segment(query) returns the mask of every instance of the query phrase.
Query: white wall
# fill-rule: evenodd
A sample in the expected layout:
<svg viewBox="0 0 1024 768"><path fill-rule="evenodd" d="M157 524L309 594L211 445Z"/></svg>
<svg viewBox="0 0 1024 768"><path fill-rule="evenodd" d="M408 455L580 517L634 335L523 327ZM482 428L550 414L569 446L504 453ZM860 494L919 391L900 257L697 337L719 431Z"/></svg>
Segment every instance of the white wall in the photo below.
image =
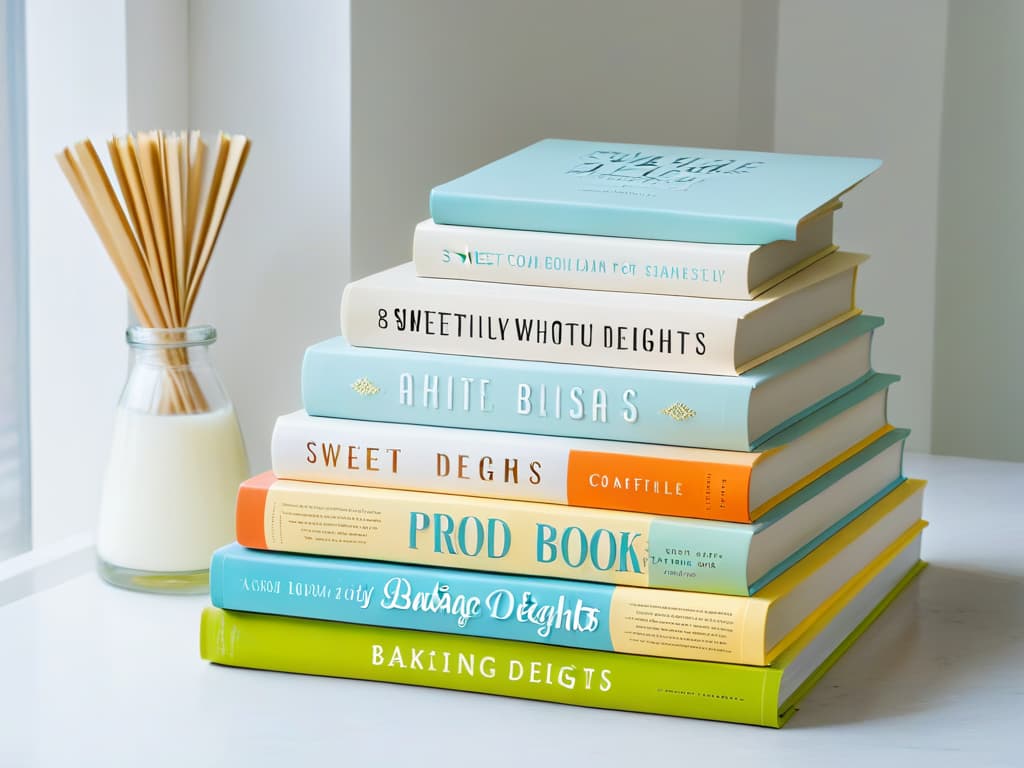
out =
<svg viewBox="0 0 1024 768"><path fill-rule="evenodd" d="M978 6L952 2L950 12L940 176L939 231L933 445L934 452L1024 461L1024 342L1020 336L1024 325L1024 260L1021 253L1021 221L1024 214L1024 154L1020 151L1024 130L1024 50L1019 41L1024 30L1024 4L1013 0L985 2L983 12Z"/></svg>
<svg viewBox="0 0 1024 768"><path fill-rule="evenodd" d="M31 453L31 492L33 512L33 546L42 546L95 526L102 473L109 449L114 411L126 370L127 359L125 342L126 304L123 287L98 238L53 157L66 145L90 136L96 141L124 130L126 123L125 0L98 0L86 4L71 0L32 0L26 3L27 133L29 188L29 322Z"/></svg>
<svg viewBox="0 0 1024 768"><path fill-rule="evenodd" d="M779 0L744 0L742 5L740 39L740 78L737 137L736 147L749 150L772 151L774 146L776 95L776 83L779 13Z"/></svg>
<svg viewBox="0 0 1024 768"><path fill-rule="evenodd" d="M189 0L125 0L126 34L124 43L127 70L125 80L128 130L132 132L155 130L183 130L189 128Z"/></svg>
<svg viewBox="0 0 1024 768"><path fill-rule="evenodd" d="M242 132L252 138L252 147L193 314L193 322L212 322L220 334L211 354L239 413L253 471L269 470L269 441L275 417L301 407L299 379L302 354L308 345L338 333L340 294L349 277L349 3L309 0L300 3L192 0L189 4L189 113L191 126L205 132Z"/></svg>
<svg viewBox="0 0 1024 768"><path fill-rule="evenodd" d="M948 3L944 0L917 0L895 3L884 0L864 0L858 3L824 3L813 0L780 0L775 123L775 150L816 154L858 155L884 158L884 167L845 197L846 205L836 219L837 242L846 249L867 252L873 257L859 272L858 301L866 312L885 316L886 324L875 334L874 367L904 377L890 392L890 421L913 430L907 445L921 452L930 450L933 389L935 295L940 149Z"/></svg>
<svg viewBox="0 0 1024 768"><path fill-rule="evenodd" d="M352 4L352 265L357 277L409 259L413 225L428 215L428 193L433 186L544 137L617 140L641 143L734 147L739 143L768 147L772 124L757 107L773 80L774 3L760 4L757 20L770 19L763 38L742 23L745 2L642 0L626 3L609 0L432 1L382 0Z"/></svg>

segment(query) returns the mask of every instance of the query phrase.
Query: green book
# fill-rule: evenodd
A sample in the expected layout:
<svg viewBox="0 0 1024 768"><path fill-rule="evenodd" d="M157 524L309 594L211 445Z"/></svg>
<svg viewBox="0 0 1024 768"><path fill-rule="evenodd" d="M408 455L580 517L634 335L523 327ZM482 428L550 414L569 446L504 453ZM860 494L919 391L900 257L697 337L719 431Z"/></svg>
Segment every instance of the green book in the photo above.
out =
<svg viewBox="0 0 1024 768"><path fill-rule="evenodd" d="M586 706L779 727L793 715L797 703L924 566L920 559L920 531L916 531L898 550L879 571L865 577L863 586L835 605L786 652L768 667L681 660L567 648L516 641L473 637L205 608L201 618L200 653L205 660L230 666L408 684Z"/></svg>

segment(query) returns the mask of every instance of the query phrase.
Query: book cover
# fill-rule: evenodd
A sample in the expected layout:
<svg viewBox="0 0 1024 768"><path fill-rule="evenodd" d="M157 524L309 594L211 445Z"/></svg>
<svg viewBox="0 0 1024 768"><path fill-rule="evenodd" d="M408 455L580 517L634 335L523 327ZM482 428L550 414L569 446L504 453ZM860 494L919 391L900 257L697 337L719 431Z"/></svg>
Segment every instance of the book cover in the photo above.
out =
<svg viewBox="0 0 1024 768"><path fill-rule="evenodd" d="M732 245L554 233L438 224L429 219L416 225L413 241L413 259L419 276L529 285L743 300L750 299L838 248L832 244L832 212L828 210L801 225L798 241L778 241L764 245Z"/></svg>
<svg viewBox="0 0 1024 768"><path fill-rule="evenodd" d="M417 277L412 261L346 284L341 303L341 332L351 345L498 358L596 365L621 368L735 376L786 351L859 313L854 302L856 269L867 256L836 251L790 277L756 298L748 301L593 291Z"/></svg>
<svg viewBox="0 0 1024 768"><path fill-rule="evenodd" d="M200 657L210 662L228 666L426 686L593 707L779 727L791 717L801 699L925 566L918 559L918 538L891 565L843 602L838 602L769 667L673 659L464 636L208 608L203 611L200 623Z"/></svg>
<svg viewBox="0 0 1024 768"><path fill-rule="evenodd" d="M806 415L843 394L870 374L870 335L882 322L880 318L860 315L737 377L645 371L547 362L542 363L353 346L340 336L310 346L304 355L301 378L303 407L311 415L487 430L743 451L753 450ZM776 392L763 396L775 383Z"/></svg>
<svg viewBox="0 0 1024 768"><path fill-rule="evenodd" d="M430 217L441 224L727 244L764 244L779 240L796 240L799 222L833 201L882 165L878 159L817 156L699 148L545 139L431 190Z"/></svg>
<svg viewBox="0 0 1024 768"><path fill-rule="evenodd" d="M751 597L738 597L459 570L394 563L264 552L232 544L215 551L209 572L212 604L226 609L522 641L646 655L766 666L835 602L886 565L909 540L918 535L924 522L918 521L892 541L882 536L881 552L818 602L809 599L804 616L795 607L787 610L797 616L780 629L777 619L769 630L769 614L780 599L794 590L794 585L813 576L795 574ZM839 545L855 539L848 536L813 556L817 568L843 551ZM895 494L878 508L886 515L905 498ZM908 521L904 519L892 528L901 529Z"/></svg>
<svg viewBox="0 0 1024 768"><path fill-rule="evenodd" d="M831 444L837 454L824 461L819 451L796 449L790 462L787 442L765 452L742 452L509 433L311 416L302 410L277 418L271 440L271 470L280 479L369 486L543 502L748 523L879 436L885 418L881 410L853 425L832 424L828 419L860 391L842 397L807 422L819 424L821 430L839 426L854 426L850 435ZM796 443L814 439L805 435L793 437Z"/></svg>
<svg viewBox="0 0 1024 768"><path fill-rule="evenodd" d="M755 524L728 523L591 508L365 487L280 480L268 472L241 483L236 510L236 541L250 548L551 577L595 582L744 596L790 569L809 569L807 554L842 535L855 536L862 515L869 521L883 513L886 493L899 481L902 434L884 436L875 444L812 483ZM874 474L869 488L841 487L845 476L895 444L896 455L879 459L889 470ZM766 559L759 550L763 545L778 555ZM804 523L787 525L791 516ZM751 568L756 557L760 568Z"/></svg>

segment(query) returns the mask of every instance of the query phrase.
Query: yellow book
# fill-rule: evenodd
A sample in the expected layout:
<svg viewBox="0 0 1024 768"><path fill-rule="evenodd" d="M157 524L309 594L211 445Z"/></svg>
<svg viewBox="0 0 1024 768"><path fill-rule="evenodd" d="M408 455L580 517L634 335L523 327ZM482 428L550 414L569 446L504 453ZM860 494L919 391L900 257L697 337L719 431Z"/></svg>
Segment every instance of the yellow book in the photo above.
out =
<svg viewBox="0 0 1024 768"><path fill-rule="evenodd" d="M275 509L280 504L298 504L313 521L323 521L328 514L314 494L336 492L347 487L288 482L283 490L266 489L261 505L252 490L244 491L239 506L238 542L246 547L280 549L334 557L321 558L264 554L233 547L215 554L210 578L213 603L227 608L398 627L516 639L637 654L759 665L768 665L838 601L883 566L926 526L921 517L924 481L908 479L762 590L749 597L578 582L556 579L366 562L377 559L402 563L416 562L415 554L394 537L374 543L368 526L345 542L345 536L323 533L326 523L314 522L320 533L304 536L294 531L286 532ZM351 489L367 495L345 502L367 515L380 514L380 530L386 527L390 499L388 492L377 489ZM523 573L528 563L507 563L510 573ZM410 494L417 497L411 509L435 494ZM349 594L352 583L372 589ZM431 565L451 565L428 558Z"/></svg>

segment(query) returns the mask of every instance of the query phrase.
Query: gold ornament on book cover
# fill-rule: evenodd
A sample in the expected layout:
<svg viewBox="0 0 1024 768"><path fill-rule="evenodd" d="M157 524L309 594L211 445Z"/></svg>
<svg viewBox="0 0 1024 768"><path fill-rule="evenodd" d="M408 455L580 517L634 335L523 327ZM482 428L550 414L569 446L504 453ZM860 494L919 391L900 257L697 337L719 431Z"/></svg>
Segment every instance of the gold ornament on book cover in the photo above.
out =
<svg viewBox="0 0 1024 768"><path fill-rule="evenodd" d="M696 416L696 411L682 403L676 402L662 410L661 413L668 416L676 421L684 421L692 418Z"/></svg>
<svg viewBox="0 0 1024 768"><path fill-rule="evenodd" d="M361 396L365 397L369 396L373 396L377 394L381 391L380 388L367 378L365 377L361 377L351 384L351 387L354 391Z"/></svg>

